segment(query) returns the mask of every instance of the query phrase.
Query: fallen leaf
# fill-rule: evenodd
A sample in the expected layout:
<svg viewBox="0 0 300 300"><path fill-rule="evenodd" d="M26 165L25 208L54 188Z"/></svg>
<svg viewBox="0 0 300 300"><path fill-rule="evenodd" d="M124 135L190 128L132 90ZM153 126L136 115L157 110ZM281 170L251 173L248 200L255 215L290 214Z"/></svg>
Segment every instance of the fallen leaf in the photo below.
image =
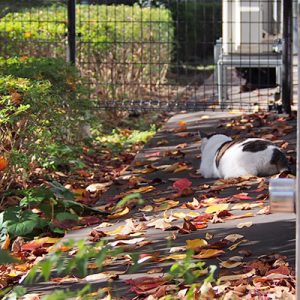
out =
<svg viewBox="0 0 300 300"><path fill-rule="evenodd" d="M253 198L249 196L248 197L248 193L241 193L239 194L233 195L233 198L240 200L250 200Z"/></svg>
<svg viewBox="0 0 300 300"><path fill-rule="evenodd" d="M32 251L37 249L41 247L43 247L47 245L52 245L56 243L62 239L60 238L56 238L46 237L42 237L44 238L37 239L24 244L21 246L21 250L24 251Z"/></svg>
<svg viewBox="0 0 300 300"><path fill-rule="evenodd" d="M116 279L121 275L125 273L124 271L107 271L105 272L94 274L89 275L83 278L83 280L90 282L101 280L103 279L107 280L108 279Z"/></svg>
<svg viewBox="0 0 300 300"><path fill-rule="evenodd" d="M154 210L155 212L164 211L170 209L179 205L179 201L169 200L164 201L166 202L161 203L159 207L155 207Z"/></svg>
<svg viewBox="0 0 300 300"><path fill-rule="evenodd" d="M204 259L213 258L221 255L225 253L223 250L211 249L202 249L199 254L195 255L193 255L193 258L198 259Z"/></svg>
<svg viewBox="0 0 300 300"><path fill-rule="evenodd" d="M184 204L185 207L190 209L195 210L201 208L202 206L196 198L194 197L192 201L193 202L188 202Z"/></svg>
<svg viewBox="0 0 300 300"><path fill-rule="evenodd" d="M120 245L133 245L145 240L145 238L134 238L136 239L124 240L117 240L119 241L109 242L108 244L113 247Z"/></svg>
<svg viewBox="0 0 300 300"><path fill-rule="evenodd" d="M214 235L208 232L205 234L205 238L208 240L212 239Z"/></svg>
<svg viewBox="0 0 300 300"><path fill-rule="evenodd" d="M168 282L168 279L161 277L139 277L141 278L125 280L125 282L131 286L131 291L132 291L139 295L144 294L150 291L163 285Z"/></svg>
<svg viewBox="0 0 300 300"><path fill-rule="evenodd" d="M94 183L89 185L86 189L86 191L90 192L91 193L97 192L100 191L106 190L106 188L113 184L113 181L108 181L110 182L100 183Z"/></svg>
<svg viewBox="0 0 300 300"><path fill-rule="evenodd" d="M186 246L176 246L178 247L174 247L170 248L169 253L173 253L181 251L186 251L187 247L186 249Z"/></svg>
<svg viewBox="0 0 300 300"><path fill-rule="evenodd" d="M144 207L139 209L139 211L144 212L149 212L153 211L154 207L153 209L153 206L149 205L148 205L144 206Z"/></svg>
<svg viewBox="0 0 300 300"><path fill-rule="evenodd" d="M196 239L194 240L186 240L186 244L187 244L186 248L189 249L194 249L205 246L208 244L206 240L202 239Z"/></svg>
<svg viewBox="0 0 300 300"><path fill-rule="evenodd" d="M250 222L239 223L237 226L237 228L241 228L239 229L246 227L247 227L247 228L252 226L253 224L254 223L250 221Z"/></svg>
<svg viewBox="0 0 300 300"><path fill-rule="evenodd" d="M147 227L153 227L157 229L167 230L168 229L172 226L171 225L168 221L167 223L164 218L159 218L161 219L157 219L148 223L147 222Z"/></svg>
<svg viewBox="0 0 300 300"><path fill-rule="evenodd" d="M229 204L225 203L221 204L217 204L210 206L206 208L205 213L209 214L219 212L225 210L227 210L229 206Z"/></svg>
<svg viewBox="0 0 300 300"><path fill-rule="evenodd" d="M174 254L170 255L163 257L159 259L160 262L168 260L173 260L177 261L178 260L182 260L186 258L186 254Z"/></svg>
<svg viewBox="0 0 300 300"><path fill-rule="evenodd" d="M121 217L124 216L130 212L128 211L130 211L128 207L123 208L125 209L120 210L120 211L115 213L111 215L108 215L107 218L110 219L116 219Z"/></svg>
<svg viewBox="0 0 300 300"><path fill-rule="evenodd" d="M251 277L255 275L256 273L255 269L253 269L247 273L242 274L232 275L221 276L218 280L220 282L234 281L237 280L246 279Z"/></svg>
<svg viewBox="0 0 300 300"><path fill-rule="evenodd" d="M223 268L232 269L230 268L235 268L241 265L242 263L243 262L239 262L228 260L226 261L222 261L219 265Z"/></svg>
<svg viewBox="0 0 300 300"><path fill-rule="evenodd" d="M248 240L244 239L232 245L227 249L231 251L232 251L236 249L240 244L248 242Z"/></svg>
<svg viewBox="0 0 300 300"><path fill-rule="evenodd" d="M239 215L232 215L225 218L225 220L233 220L240 219L244 218L253 217L253 213L245 213L247 214ZM250 227L249 225L248 227Z"/></svg>
<svg viewBox="0 0 300 300"><path fill-rule="evenodd" d="M239 239L241 239L245 236L238 234L229 234L231 235L227 235L224 239L229 240L227 241L233 242L233 243Z"/></svg>
<svg viewBox="0 0 300 300"><path fill-rule="evenodd" d="M163 268L161 267L155 267L157 268L153 268L147 271L148 275L149 274L161 273L163 270Z"/></svg>
<svg viewBox="0 0 300 300"><path fill-rule="evenodd" d="M4 250L8 250L10 246L11 240L9 234L7 234L5 239L1 246L1 249Z"/></svg>
<svg viewBox="0 0 300 300"><path fill-rule="evenodd" d="M143 156L146 158L160 156L160 151L156 151L158 152L147 153Z"/></svg>
<svg viewBox="0 0 300 300"><path fill-rule="evenodd" d="M185 234L190 233L192 231L196 231L197 229L197 228L190 220L186 219L185 218L183 224L182 228L179 229L179 232Z"/></svg>
<svg viewBox="0 0 300 300"><path fill-rule="evenodd" d="M192 183L191 181L185 178L177 180L173 184L173 188L180 192L181 192L190 187L191 187Z"/></svg>

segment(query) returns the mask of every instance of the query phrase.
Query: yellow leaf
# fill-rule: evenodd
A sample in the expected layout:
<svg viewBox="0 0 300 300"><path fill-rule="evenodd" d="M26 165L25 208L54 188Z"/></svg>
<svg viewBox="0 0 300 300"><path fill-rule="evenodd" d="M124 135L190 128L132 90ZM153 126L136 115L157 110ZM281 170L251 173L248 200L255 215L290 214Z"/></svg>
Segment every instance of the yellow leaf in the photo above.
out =
<svg viewBox="0 0 300 300"><path fill-rule="evenodd" d="M144 206L144 207L139 209L139 211L144 212L149 212L153 211L154 207L153 209L153 206L149 205L148 205Z"/></svg>
<svg viewBox="0 0 300 300"><path fill-rule="evenodd" d="M30 32L25 32L24 35L25 38L31 38L32 37L32 33Z"/></svg>
<svg viewBox="0 0 300 300"><path fill-rule="evenodd" d="M206 240L202 239L196 239L194 240L188 240L186 241L187 247L187 249L195 249L200 247L205 246L208 244Z"/></svg>
<svg viewBox="0 0 300 300"><path fill-rule="evenodd" d="M117 229L111 231L105 232L107 235L116 235L121 233L125 226L123 225L120 226L116 228Z"/></svg>
<svg viewBox="0 0 300 300"><path fill-rule="evenodd" d="M187 217L187 215L185 213L181 212L176 212L172 215L176 218L179 219L183 219Z"/></svg>
<svg viewBox="0 0 300 300"><path fill-rule="evenodd" d="M182 260L186 258L186 254L171 254L173 255L169 255L164 257L159 260L161 262L167 260Z"/></svg>
<svg viewBox="0 0 300 300"><path fill-rule="evenodd" d="M124 209L119 212L116 213L108 216L107 218L110 219L116 219L121 217L129 213L129 211L130 211L128 207L125 207Z"/></svg>
<svg viewBox="0 0 300 300"><path fill-rule="evenodd" d="M212 249L203 249L205 250L200 250L202 251L198 254L197 255L193 255L193 258L198 259L204 259L211 258L222 255L224 253L226 253L222 250Z"/></svg>
<svg viewBox="0 0 300 300"><path fill-rule="evenodd" d="M10 239L9 235L7 233L5 241L2 243L1 248L3 250L8 250L10 245L11 240Z"/></svg>
<svg viewBox="0 0 300 300"><path fill-rule="evenodd" d="M160 197L162 198L154 199L153 198L153 202L158 204L163 202L167 200L167 198L165 197Z"/></svg>
<svg viewBox="0 0 300 300"><path fill-rule="evenodd" d="M221 212L219 211L227 210L229 205L230 204L225 203L223 204L217 204L210 206L206 208L205 213L211 214L212 213Z"/></svg>
<svg viewBox="0 0 300 300"><path fill-rule="evenodd" d="M167 210L171 208L175 207L179 205L179 201L170 200L166 200L168 201L162 203L159 207L155 207L154 210L155 212Z"/></svg>

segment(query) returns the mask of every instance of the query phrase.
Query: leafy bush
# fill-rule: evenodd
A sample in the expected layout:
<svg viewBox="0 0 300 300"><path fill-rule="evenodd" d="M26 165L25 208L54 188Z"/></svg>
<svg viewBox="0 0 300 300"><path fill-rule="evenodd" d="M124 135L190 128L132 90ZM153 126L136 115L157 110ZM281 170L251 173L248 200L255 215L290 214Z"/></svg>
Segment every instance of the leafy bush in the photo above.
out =
<svg viewBox="0 0 300 300"><path fill-rule="evenodd" d="M50 188L41 187L18 191L18 195L22 198L18 206L10 206L0 213L0 241L4 240L8 233L11 238L15 238L19 236L26 237L33 237L42 232L51 231L62 235L66 229L73 226L77 223L79 217L88 213L91 214L105 214L98 210L89 207L83 204L76 202L74 194L65 188L57 182L52 182Z"/></svg>
<svg viewBox="0 0 300 300"><path fill-rule="evenodd" d="M80 127L84 121L84 111L90 107L90 101L86 99L86 94L80 82L76 69L62 61L53 59L13 58L8 60L0 59L0 155L4 162L8 162L8 167L4 164L1 170L0 188L5 189L18 178L26 176L26 172L32 163L39 162L48 157L50 145L54 143L62 143L78 140Z"/></svg>
<svg viewBox="0 0 300 300"><path fill-rule="evenodd" d="M120 5L116 6L94 5L77 5L77 31L79 35L77 46L78 60L81 71L90 78L92 86L96 88L95 97L102 99L138 99L150 92L150 87L159 83L164 83L171 58L173 35L173 26L170 11L163 8L142 8L138 5L130 6ZM47 9L37 8L15 13L9 13L0 20L0 51L8 56L15 55L24 55L49 57L54 56L65 57L65 50L67 26L66 17L66 8L62 6L53 6Z"/></svg>

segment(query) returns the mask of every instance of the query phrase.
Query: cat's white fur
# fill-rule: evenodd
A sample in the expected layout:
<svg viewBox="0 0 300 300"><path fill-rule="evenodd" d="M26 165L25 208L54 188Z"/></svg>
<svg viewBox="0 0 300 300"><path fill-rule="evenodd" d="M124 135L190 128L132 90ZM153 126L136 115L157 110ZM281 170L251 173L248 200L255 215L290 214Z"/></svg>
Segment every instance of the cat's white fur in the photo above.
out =
<svg viewBox="0 0 300 300"><path fill-rule="evenodd" d="M287 166L279 166L270 163L273 153L275 148L281 150L274 144L268 146L265 150L257 152L242 151L243 144L250 141L259 140L254 138L248 139L240 143L235 144L225 151L219 162L219 166L217 167L215 159L219 148L224 142L232 141L231 137L221 134L216 134L209 138L202 139L201 146L202 158L201 156L200 173L206 178L229 178L250 175L256 176L261 175L263 176L272 175L288 169Z"/></svg>

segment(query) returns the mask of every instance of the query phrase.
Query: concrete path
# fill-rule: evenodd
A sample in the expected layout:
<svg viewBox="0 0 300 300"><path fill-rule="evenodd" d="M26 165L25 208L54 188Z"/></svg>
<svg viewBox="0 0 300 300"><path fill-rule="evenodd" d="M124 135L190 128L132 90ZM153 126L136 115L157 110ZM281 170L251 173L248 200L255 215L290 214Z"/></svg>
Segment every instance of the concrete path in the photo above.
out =
<svg viewBox="0 0 300 300"><path fill-rule="evenodd" d="M235 114L210 112L211 113L191 113L174 115L137 156L130 170L124 175L102 196L97 205L105 205L121 192L128 191L128 178L133 175L142 177L148 181L146 185L152 185L156 188L148 193L143 193L145 204L153 205L153 199L168 197L174 193L172 186L175 180L182 178L188 178L192 183L193 195L176 198L181 204L192 201L193 196L200 200L206 197L225 197L245 192L254 198L249 202L253 203L258 195L268 191L258 192L253 192L257 184L250 188L234 186L216 191L211 191L208 186L213 186L216 181L200 178L196 173L200 163L200 141L198 133L199 129L208 132L220 132L238 136L248 136L254 133L258 137L271 132L271 128L264 126L259 126L250 130L244 128L242 122L240 128L227 125L230 119L239 117ZM287 256L289 263L293 265L295 261L295 219L293 214L268 214L256 215L261 207L249 210L235 210L230 212L236 215L241 215L251 212L255 216L245 219L227 220L223 223L209 223L207 228L191 232L187 234L176 233L176 240L165 239L172 236L172 231L164 231L160 229L149 228L142 237L151 243L132 252L138 253L152 253L157 252L162 257L169 254L170 247L186 245L186 241L198 238L205 238L207 233L214 235L210 242L218 242L227 235L233 233L242 234L247 241L239 246L236 250L223 254L222 260L237 254L239 250L244 249L251 251L253 255L245 260L252 259L261 255L277 253ZM162 271L154 276L158 276L168 271L174 261L167 260L163 262L147 262L130 274L119 275L119 279L109 282L103 279L92 282L92 288L112 286L112 290L117 299L133 299L135 295L128 291L130 287L123 280L145 276L152 276L146 272L155 267L163 267ZM85 281L80 280L69 283L39 282L28 287L28 291L34 293L52 293L56 289L77 289L85 285ZM126 219L142 220L144 216L152 218L162 217L165 212L140 212L137 206L121 219L110 220L114 225L102 231L113 230L124 223ZM147 163L156 167L178 163L185 163L191 169L181 172L175 173L158 170L151 173L142 174ZM289 143L287 148L291 156L295 157L296 133L296 122L292 119L289 123L293 126L293 130L281 138ZM87 239L94 226L68 233L64 239ZM121 261L107 269L125 271L128 265ZM188 213L192 211L179 206L167 211L172 213L181 212ZM251 227L238 229L237 224L250 221L254 223ZM217 259L206 260L207 265L219 263ZM183 219L177 219L172 224L181 226ZM202 214L206 208L201 208L193 211ZM186 130L178 130L182 124L186 123ZM246 202L237 199L235 203ZM269 200L265 200L265 207Z"/></svg>

